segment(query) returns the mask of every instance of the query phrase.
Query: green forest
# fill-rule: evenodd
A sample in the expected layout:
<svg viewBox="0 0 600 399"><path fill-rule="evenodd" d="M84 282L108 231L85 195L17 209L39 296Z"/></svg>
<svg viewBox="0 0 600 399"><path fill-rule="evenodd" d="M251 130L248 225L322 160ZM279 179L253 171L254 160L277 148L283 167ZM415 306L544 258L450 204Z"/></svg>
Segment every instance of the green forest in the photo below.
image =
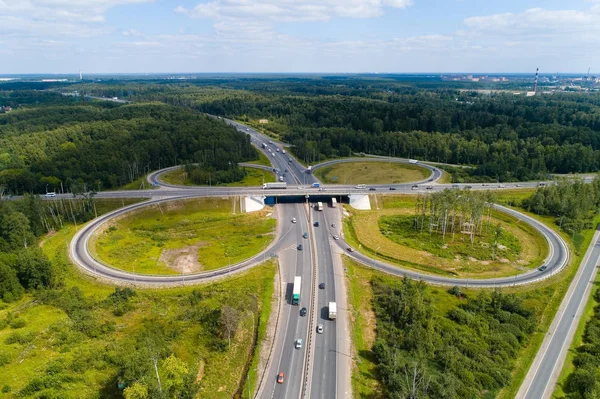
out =
<svg viewBox="0 0 600 399"><path fill-rule="evenodd" d="M129 180L129 169L155 168L183 161L202 162L218 170L226 170L229 161L237 162L256 158L242 138L232 137L228 130L189 110L234 118L250 122L263 118L270 119L266 130L293 145L292 150L298 158L309 164L359 153L405 157L472 167L456 173L455 181L514 181L547 178L550 173L594 172L600 169L600 95L596 93L558 93L533 97L516 96L509 92L486 94L469 90L473 85L434 81L415 77L411 80L388 77L320 77L268 78L257 76L190 80L179 84L162 81L112 81L71 85L43 86L48 90L67 92L78 90L82 94L76 98L26 89L40 86L35 84L0 84L0 101L13 106L44 107L43 115L10 113L0 116L0 138L58 128L65 140L53 144L56 149L67 141L83 145L76 137L82 124L102 151L116 143L106 143L102 133L108 131L128 132L117 141L120 150L111 158L98 160L92 165L82 164L91 184L99 182L105 187L115 187ZM18 153L0 153L0 168L12 170L7 174L21 173L25 163L38 160L40 156ZM116 97L134 101L136 105L99 104L86 101L88 95ZM80 176L39 176L39 168L31 169L34 179L56 177L62 181L84 178ZM219 139L205 137L208 130L219 132ZM135 147L128 142L129 138L146 141ZM9 147L25 144L13 137ZM200 137L195 141L188 132L195 129ZM102 169L110 169L105 177L97 176ZM35 127L30 126L32 119L38 121ZM157 136L158 130L169 133ZM171 105L159 107L158 102ZM43 147L37 151L49 152Z"/></svg>
<svg viewBox="0 0 600 399"><path fill-rule="evenodd" d="M511 375L519 350L525 346L536 324L532 313L524 309L519 298L514 295L497 292L483 292L472 298L466 298L457 286L449 291L461 299L461 303L445 313L436 310L423 282L415 282L408 279L392 282L375 278L371 282L374 296L373 304L377 319L377 336L373 349L377 364L377 370L387 398L428 398L437 399L494 397L501 388L507 386L512 379Z"/></svg>
<svg viewBox="0 0 600 399"><path fill-rule="evenodd" d="M188 162L200 164L206 171L215 171L224 179L237 177L237 173L227 173L240 162L258 160L258 154L250 143L249 137L219 121L192 110L160 103L140 103L121 105L108 102L79 102L56 93L3 92L0 85L0 103L6 103L2 95L18 108L0 115L0 185L7 193L18 194L26 192L43 193L48 191L85 192L116 188L131 182L153 170Z"/></svg>
<svg viewBox="0 0 600 399"><path fill-rule="evenodd" d="M529 97L502 92L492 94L469 91L477 85L442 82L423 79L402 80L391 77L317 77L273 78L200 79L179 84L131 83L121 86L114 82L101 85L79 85L74 87L107 96L120 96L137 101L159 101L195 109L212 114L252 121L262 118L269 118L268 130L294 145L293 150L296 156L308 163L360 153L416 158L422 160L475 166L464 179L512 181L545 178L551 173L590 172L600 170L600 95L596 93L559 93Z"/></svg>

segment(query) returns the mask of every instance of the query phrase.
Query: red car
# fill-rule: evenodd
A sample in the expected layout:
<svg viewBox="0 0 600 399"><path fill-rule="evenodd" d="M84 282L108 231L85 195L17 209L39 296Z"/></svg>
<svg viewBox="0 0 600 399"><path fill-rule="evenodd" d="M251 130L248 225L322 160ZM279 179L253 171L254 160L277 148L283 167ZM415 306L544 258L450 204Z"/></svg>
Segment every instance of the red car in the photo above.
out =
<svg viewBox="0 0 600 399"><path fill-rule="evenodd" d="M278 375L277 379L277 383L279 384L283 384L284 380L284 372L280 372Z"/></svg>

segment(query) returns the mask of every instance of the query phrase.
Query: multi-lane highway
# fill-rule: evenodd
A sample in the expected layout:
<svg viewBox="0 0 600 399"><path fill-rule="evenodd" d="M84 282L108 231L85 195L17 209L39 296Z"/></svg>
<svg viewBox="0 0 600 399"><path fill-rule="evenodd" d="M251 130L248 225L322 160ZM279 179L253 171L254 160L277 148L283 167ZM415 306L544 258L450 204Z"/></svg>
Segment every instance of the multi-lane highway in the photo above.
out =
<svg viewBox="0 0 600 399"><path fill-rule="evenodd" d="M388 273L424 280L435 284L492 287L526 284L551 276L567 264L569 256L565 241L551 229L534 219L508 208L500 209L537 228L549 242L550 254L544 264L548 267L543 271L533 270L513 277L481 280L452 279L407 270L372 259L358 252L348 252L344 239L332 240L334 234L340 235L341 217L340 210L325 205L323 212L310 208L308 203L282 204L276 206L279 221L277 238L265 252L230 268L209 273L181 276L143 276L116 270L93 259L87 249L88 240L95 230L114 217L148 204L180 198L203 196L296 196L302 199L308 196L325 195L373 194L372 189L388 193L427 192L449 188L502 189L518 186L475 184L448 185L435 183L441 175L436 167L429 167L433 174L422 184L374 185L364 188L345 185L310 187L317 179L292 157L282 151L284 147L239 123L226 120L226 122L251 135L252 141L271 161L275 170L288 184L288 190L265 190L258 188L236 187L182 187L166 184L159 179L164 170L150 174L148 180L162 188L153 190L103 192L97 197L119 198L124 197L151 197L149 202L129 206L102 216L79 231L72 241L70 249L71 258L87 272L108 279L147 285L161 285L187 283L216 278L228 273L244 270L265 259L267 254L277 254L282 278L284 299L279 316L280 320L266 377L258 391L261 398L319 398L350 397L350 359L347 346L349 339L344 309L338 309L338 321L328 320L327 309L329 301L346 301L340 297L340 292L345 293L344 280L340 272L339 253L345 253L360 262ZM295 276L302 276L303 283L300 306L291 305L291 285ZM542 371L531 378L531 392L536 392L547 367L537 367ZM275 377L281 372L285 373L284 384L278 384ZM299 338L303 340L303 349L294 349L294 343ZM540 183L519 183L519 187L535 187ZM317 334L315 330L318 324L323 324L323 334ZM567 327L571 327L577 318L566 319ZM575 303L580 296L573 294L568 303ZM301 307L306 307L308 312L304 317L299 314ZM562 327L556 334L557 340L564 336ZM263 149L261 143L269 143L270 151ZM578 294L586 285L582 283L575 290ZM600 254L595 253L589 258L592 263ZM323 289L316 288L319 283L324 283ZM303 244L303 250L298 250L298 244ZM292 218L296 218L297 223L291 223ZM301 237L306 232L309 238ZM318 221L319 227L313 225Z"/></svg>

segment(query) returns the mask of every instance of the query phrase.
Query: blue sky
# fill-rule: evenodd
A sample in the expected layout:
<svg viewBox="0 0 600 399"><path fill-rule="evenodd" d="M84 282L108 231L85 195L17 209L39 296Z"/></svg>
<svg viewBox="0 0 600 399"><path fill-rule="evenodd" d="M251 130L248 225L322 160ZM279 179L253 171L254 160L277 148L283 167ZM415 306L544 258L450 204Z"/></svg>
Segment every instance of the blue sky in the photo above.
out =
<svg viewBox="0 0 600 399"><path fill-rule="evenodd" d="M541 72L587 72L588 67L600 74L600 0L519 0L156 0L0 0L0 73L71 73L80 69L88 73L219 72L530 72L539 67Z"/></svg>

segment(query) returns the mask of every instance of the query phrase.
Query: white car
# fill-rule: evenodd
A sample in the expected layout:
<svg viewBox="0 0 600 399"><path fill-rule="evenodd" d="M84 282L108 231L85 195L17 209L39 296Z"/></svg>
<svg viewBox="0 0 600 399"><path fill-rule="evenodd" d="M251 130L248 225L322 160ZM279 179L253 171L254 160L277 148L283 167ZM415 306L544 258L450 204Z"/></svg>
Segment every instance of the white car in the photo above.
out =
<svg viewBox="0 0 600 399"><path fill-rule="evenodd" d="M337 235L335 235L333 236L334 240L339 240L339 236Z"/></svg>
<svg viewBox="0 0 600 399"><path fill-rule="evenodd" d="M54 192L47 192L45 195L45 197L56 197L56 193Z"/></svg>
<svg viewBox="0 0 600 399"><path fill-rule="evenodd" d="M295 342L295 348L298 349L302 349L303 345L303 343L302 339L297 339Z"/></svg>
<svg viewBox="0 0 600 399"><path fill-rule="evenodd" d="M292 223L296 223L297 222L296 218L292 218L291 221Z"/></svg>
<svg viewBox="0 0 600 399"><path fill-rule="evenodd" d="M317 332L318 334L322 334L324 329L323 330L323 325L321 324L320 323L317 327Z"/></svg>

